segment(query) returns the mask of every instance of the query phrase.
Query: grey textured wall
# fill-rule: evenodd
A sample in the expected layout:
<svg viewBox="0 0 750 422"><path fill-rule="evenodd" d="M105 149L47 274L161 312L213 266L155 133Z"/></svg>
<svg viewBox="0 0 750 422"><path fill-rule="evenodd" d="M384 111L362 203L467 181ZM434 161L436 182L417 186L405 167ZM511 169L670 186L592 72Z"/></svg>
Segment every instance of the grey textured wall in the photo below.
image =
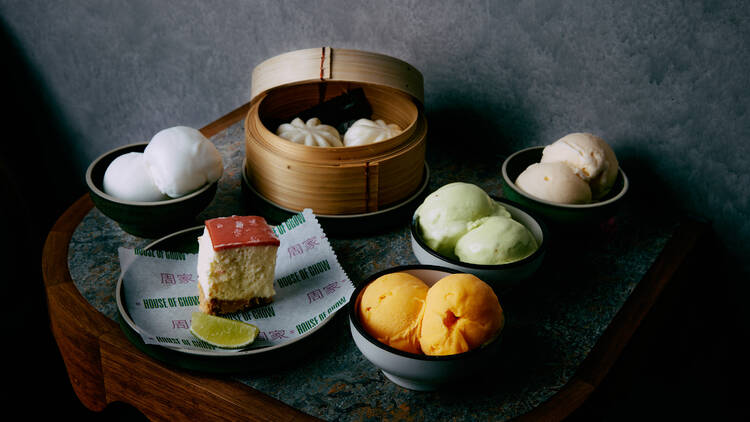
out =
<svg viewBox="0 0 750 422"><path fill-rule="evenodd" d="M748 112L750 89L750 8L746 1L676 1L640 2L609 0L441 1L242 1L238 0L128 1L0 1L1 22L29 64L54 115L65 128L65 154L73 160L68 174L59 174L60 180L80 185L87 164L100 153L120 145L147 140L160 129L179 124L199 127L248 101L252 68L263 60L286 51L327 45L381 52L410 62L424 73L427 111L435 143L470 138L476 147L501 156L521 147L549 143L571 131L592 131L610 142L635 183L633 189L653 192L711 220L736 260L750 255L746 242L750 237L750 126Z"/></svg>

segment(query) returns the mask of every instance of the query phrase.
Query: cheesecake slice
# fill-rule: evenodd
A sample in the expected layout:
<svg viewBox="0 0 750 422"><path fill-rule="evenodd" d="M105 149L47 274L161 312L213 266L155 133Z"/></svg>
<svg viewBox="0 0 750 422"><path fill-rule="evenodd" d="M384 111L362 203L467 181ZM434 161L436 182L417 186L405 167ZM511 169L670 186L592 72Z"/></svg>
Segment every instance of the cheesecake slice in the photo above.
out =
<svg viewBox="0 0 750 422"><path fill-rule="evenodd" d="M200 310L205 313L215 315L237 312L255 306L270 303L276 293L273 286L277 252L280 242L264 218L256 216L232 216L206 220L203 234L198 238L199 252L197 268L199 285Z"/></svg>

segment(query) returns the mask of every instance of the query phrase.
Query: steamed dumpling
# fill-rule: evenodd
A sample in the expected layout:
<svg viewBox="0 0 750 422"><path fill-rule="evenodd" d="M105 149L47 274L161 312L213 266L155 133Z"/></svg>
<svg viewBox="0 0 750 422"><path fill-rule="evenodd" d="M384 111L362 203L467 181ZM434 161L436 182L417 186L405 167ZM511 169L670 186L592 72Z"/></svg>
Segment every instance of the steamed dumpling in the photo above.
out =
<svg viewBox="0 0 750 422"><path fill-rule="evenodd" d="M131 152L118 156L106 169L103 180L104 192L121 200L145 202L166 200L169 199L156 185L147 170L145 162L142 152Z"/></svg>
<svg viewBox="0 0 750 422"><path fill-rule="evenodd" d="M143 153L143 159L148 173L159 190L170 197L175 198L185 195L198 189L206 184L213 183L221 178L224 169L222 157L215 145L198 130L187 126L176 126L159 131L150 141Z"/></svg>
<svg viewBox="0 0 750 422"><path fill-rule="evenodd" d="M277 130L277 135L292 142L310 146L331 147L338 147L343 146L339 132L333 126L322 124L318 118L311 118L305 123L301 118L296 118L290 123L285 123L279 126Z"/></svg>
<svg viewBox="0 0 750 422"><path fill-rule="evenodd" d="M387 124L381 119L374 121L364 118L358 120L348 129L344 135L344 146L353 146L364 145L382 141L393 137L401 133L401 128L395 124Z"/></svg>

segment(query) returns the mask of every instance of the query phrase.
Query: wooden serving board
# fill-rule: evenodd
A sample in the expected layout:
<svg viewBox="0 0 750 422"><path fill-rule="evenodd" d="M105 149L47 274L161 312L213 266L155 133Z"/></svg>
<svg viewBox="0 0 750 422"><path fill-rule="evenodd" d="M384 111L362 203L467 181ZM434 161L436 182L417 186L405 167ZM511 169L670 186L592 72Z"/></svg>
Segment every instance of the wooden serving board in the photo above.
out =
<svg viewBox="0 0 750 422"><path fill-rule="evenodd" d="M560 420L578 408L597 388L644 319L708 231L705 223L649 214L647 219L637 206L577 244L584 247L589 242L604 247L550 251L550 261L536 279L500 299L509 317L504 356L495 368L488 368L488 380L478 380L482 394L474 390L421 394L395 387L358 353L348 333L345 319L338 318L330 324L331 333L320 337L321 347L275 371L246 373L241 367L231 379L180 369L166 360L154 359L135 346L119 326L111 309L113 285L120 270L112 247L144 245L150 241L126 235L96 210L86 195L66 210L49 233L44 249L42 266L52 328L77 396L88 408L99 411L115 400L131 404L153 420L243 420L345 420L360 417L388 418L404 417L467 420L477 419ZM345 270L355 283L379 269L413 262L405 235L407 221L402 228L393 228L367 237L329 238ZM229 206L243 212L252 210L234 202L240 189L241 144L242 128L236 126L247 112L245 107L204 128L204 133L230 143L225 150L234 162L206 217ZM499 184L488 171L450 168L437 154L428 157L435 174L429 185L432 191L450 176L475 181L492 194L499 193ZM588 270L573 277L565 265L573 255L586 261Z"/></svg>

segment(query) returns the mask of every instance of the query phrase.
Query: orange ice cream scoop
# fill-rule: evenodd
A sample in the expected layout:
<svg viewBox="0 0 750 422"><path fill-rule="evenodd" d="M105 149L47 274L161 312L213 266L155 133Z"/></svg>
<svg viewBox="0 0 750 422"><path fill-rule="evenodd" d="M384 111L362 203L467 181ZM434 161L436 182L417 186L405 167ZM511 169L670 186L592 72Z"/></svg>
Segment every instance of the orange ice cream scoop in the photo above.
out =
<svg viewBox="0 0 750 422"><path fill-rule="evenodd" d="M425 307L419 339L422 351L428 355L449 355L465 352L478 347L495 338L504 326L505 318L497 297L490 286L472 274L452 274L441 279L430 288L425 300Z"/></svg>
<svg viewBox="0 0 750 422"><path fill-rule="evenodd" d="M428 287L422 280L407 273L399 272L385 275L380 277L367 286L362 294L359 306L359 317L366 331L379 341L394 348L411 353L420 353L419 336L421 319Z"/></svg>

